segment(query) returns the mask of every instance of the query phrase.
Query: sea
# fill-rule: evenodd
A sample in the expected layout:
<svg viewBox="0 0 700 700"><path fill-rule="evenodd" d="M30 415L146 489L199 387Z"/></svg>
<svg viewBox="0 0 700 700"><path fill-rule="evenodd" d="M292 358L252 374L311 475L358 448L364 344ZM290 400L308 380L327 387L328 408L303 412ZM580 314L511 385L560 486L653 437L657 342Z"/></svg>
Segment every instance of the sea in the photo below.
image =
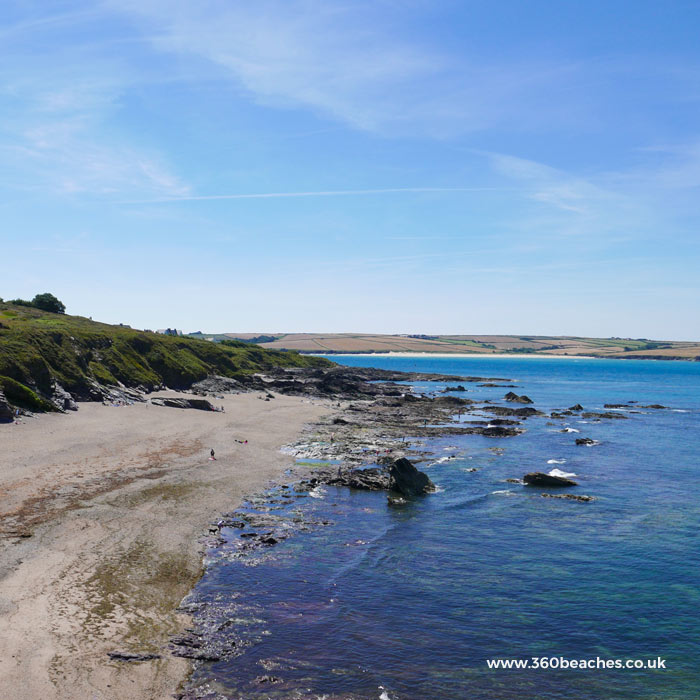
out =
<svg viewBox="0 0 700 700"><path fill-rule="evenodd" d="M230 657L198 664L191 683L215 697L257 699L307 698L330 700L690 700L700 699L700 362L530 357L333 355L331 359L346 365L510 379L517 389L478 387L472 383L456 396L501 401L506 390L528 395L541 411L561 410L578 403L589 411L605 411L604 403L623 403L626 420L592 420L570 415L564 422L538 416L524 421L525 433L516 437L450 436L422 441L431 458L419 464L439 490L400 507L389 507L384 493L324 487L291 499L272 499L266 513L306 524L292 536L248 559L237 554L241 530L223 530L226 541L209 555L206 573L191 596L218 621L217 629L235 630ZM555 469L579 484L562 492L593 496L590 502L541 497L552 491L505 481L534 471L549 472ZM414 391L436 392L453 383L412 383ZM590 437L597 445L576 446L576 437ZM243 506L253 512L261 503L253 499Z"/></svg>

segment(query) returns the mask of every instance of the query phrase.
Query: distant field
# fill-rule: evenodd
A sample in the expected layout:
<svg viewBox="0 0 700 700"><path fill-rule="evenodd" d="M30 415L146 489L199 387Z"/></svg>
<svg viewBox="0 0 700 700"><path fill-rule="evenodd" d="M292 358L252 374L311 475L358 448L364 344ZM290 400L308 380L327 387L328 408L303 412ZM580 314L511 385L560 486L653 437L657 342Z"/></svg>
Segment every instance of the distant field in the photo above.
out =
<svg viewBox="0 0 700 700"><path fill-rule="evenodd" d="M235 339L256 342L263 347L271 349L285 349L321 353L358 353L411 352L470 354L500 354L504 353L521 354L578 355L619 358L700 359L700 343L640 339L490 335L476 335L414 336L347 333L287 333L240 333L202 334L197 336L214 340Z"/></svg>

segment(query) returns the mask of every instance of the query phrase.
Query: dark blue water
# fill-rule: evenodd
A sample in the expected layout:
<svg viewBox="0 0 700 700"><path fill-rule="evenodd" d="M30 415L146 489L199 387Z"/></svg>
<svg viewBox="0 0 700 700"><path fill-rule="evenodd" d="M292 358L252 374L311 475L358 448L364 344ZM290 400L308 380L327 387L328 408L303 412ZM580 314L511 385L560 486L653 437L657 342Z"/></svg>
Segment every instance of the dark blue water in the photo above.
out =
<svg viewBox="0 0 700 700"><path fill-rule="evenodd" d="M197 589L203 599L222 604L236 600L234 619L246 629L251 645L238 657L200 667L194 678L232 698L363 698L418 699L697 700L700 689L700 363L524 358L399 358L336 355L334 360L353 365L513 378L540 410L562 409L579 402L588 410L602 410L603 403L665 404L668 410L639 409L626 420L587 422L573 416L567 424L581 433L563 433L545 417L526 421L527 433L515 438L491 439L474 435L432 440L436 461L427 471L441 491L400 508L388 508L385 495L328 488L322 499L302 498L286 510L333 524L294 536L247 563L229 559L225 546ZM532 657L578 659L665 659L666 670L489 670L486 659L528 659ZM576 474L577 493L596 497L589 503L543 498L540 491L503 480L553 468ZM467 397L501 399L506 390L469 386ZM578 436L599 440L596 447L575 446ZM283 682L260 684L253 679L267 674ZM442 456L455 454L455 460L436 462Z"/></svg>

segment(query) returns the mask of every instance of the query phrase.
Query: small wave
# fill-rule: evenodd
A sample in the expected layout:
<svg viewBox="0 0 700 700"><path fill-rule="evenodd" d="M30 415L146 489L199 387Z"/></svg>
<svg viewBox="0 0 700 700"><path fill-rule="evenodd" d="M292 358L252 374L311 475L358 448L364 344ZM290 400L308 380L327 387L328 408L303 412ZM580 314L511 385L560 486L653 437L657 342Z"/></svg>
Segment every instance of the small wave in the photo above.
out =
<svg viewBox="0 0 700 700"><path fill-rule="evenodd" d="M568 473L561 470L554 468L547 473L551 476L565 478L569 478L577 476L575 473Z"/></svg>
<svg viewBox="0 0 700 700"><path fill-rule="evenodd" d="M325 489L320 486L317 486L310 491L309 490L309 494L312 498L323 499L326 493L327 493L326 489Z"/></svg>
<svg viewBox="0 0 700 700"><path fill-rule="evenodd" d="M561 432L570 433L578 433L581 432L577 429L572 428L570 427L566 427L561 430Z"/></svg>
<svg viewBox="0 0 700 700"><path fill-rule="evenodd" d="M515 495L515 491L508 489L504 489L506 490L496 490L491 492L492 495L501 495L508 496Z"/></svg>
<svg viewBox="0 0 700 700"><path fill-rule="evenodd" d="M450 455L452 456L447 456L439 458L431 463L427 466L432 466L438 464L444 463L452 460L456 458L454 455Z"/></svg>
<svg viewBox="0 0 700 700"><path fill-rule="evenodd" d="M688 410L680 409L672 409L671 408L672 412L686 413L690 412Z"/></svg>
<svg viewBox="0 0 700 700"><path fill-rule="evenodd" d="M565 459L558 459L560 460L554 459L549 459L551 460L547 460L547 464L562 464L566 463L567 460Z"/></svg>

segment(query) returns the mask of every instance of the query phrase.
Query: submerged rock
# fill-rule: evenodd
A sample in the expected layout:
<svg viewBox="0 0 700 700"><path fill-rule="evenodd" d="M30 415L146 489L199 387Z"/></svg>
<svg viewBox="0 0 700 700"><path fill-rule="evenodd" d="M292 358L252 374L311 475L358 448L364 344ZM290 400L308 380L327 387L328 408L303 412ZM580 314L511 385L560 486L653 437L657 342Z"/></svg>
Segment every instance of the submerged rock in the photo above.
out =
<svg viewBox="0 0 700 700"><path fill-rule="evenodd" d="M518 429L499 426L488 426L481 431L481 434L487 437L511 437L519 435L524 431Z"/></svg>
<svg viewBox="0 0 700 700"><path fill-rule="evenodd" d="M575 501L584 502L590 502L596 500L595 497L590 496L586 495L564 494L556 494L542 493L541 496L547 498L551 498L571 500Z"/></svg>
<svg viewBox="0 0 700 700"><path fill-rule="evenodd" d="M527 473L523 478L523 482L528 485L536 486L555 487L565 487L578 485L577 483L567 478L552 475L540 472Z"/></svg>
<svg viewBox="0 0 700 700"><path fill-rule="evenodd" d="M590 419L627 419L629 417L620 413L602 412L604 413L596 412L585 412L581 414L581 418Z"/></svg>
<svg viewBox="0 0 700 700"><path fill-rule="evenodd" d="M578 403L568 409L570 411L575 412L579 412L584 410L583 406Z"/></svg>
<svg viewBox="0 0 700 700"><path fill-rule="evenodd" d="M414 496L435 491L435 486L426 474L420 471L406 458L399 458L390 465L389 470L391 478L391 488L406 496Z"/></svg>
<svg viewBox="0 0 700 700"><path fill-rule="evenodd" d="M599 444L597 441L590 438L577 438L575 442L577 444L575 445L584 446L591 446Z"/></svg>
<svg viewBox="0 0 700 700"><path fill-rule="evenodd" d="M407 500L401 496L389 494L387 498L388 505L395 506L405 505L407 502Z"/></svg>

